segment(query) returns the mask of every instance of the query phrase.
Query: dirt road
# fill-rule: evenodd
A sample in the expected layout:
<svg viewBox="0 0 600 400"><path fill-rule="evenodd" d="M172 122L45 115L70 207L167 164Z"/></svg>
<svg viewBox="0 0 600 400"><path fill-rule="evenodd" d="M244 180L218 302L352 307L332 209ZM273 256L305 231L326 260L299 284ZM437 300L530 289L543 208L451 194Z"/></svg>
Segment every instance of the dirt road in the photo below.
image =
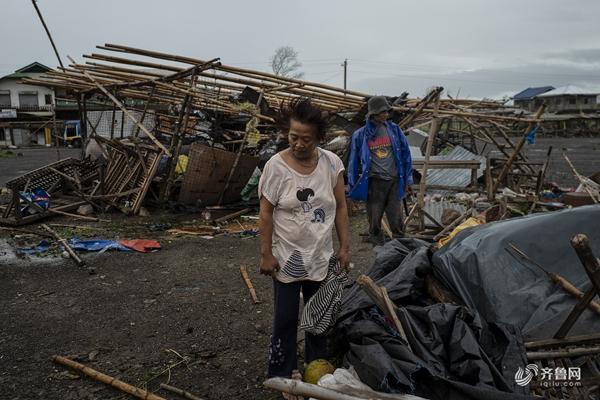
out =
<svg viewBox="0 0 600 400"><path fill-rule="evenodd" d="M15 154L10 157L0 157L0 186L4 186L6 182L12 179L32 170L57 161L61 159L72 157L75 158L80 158L81 154L81 149L73 148L55 148L38 147L34 148L28 148L8 150Z"/></svg>
<svg viewBox="0 0 600 400"><path fill-rule="evenodd" d="M261 388L265 376L272 311L271 279L257 274L258 238L220 237L210 240L198 238L175 238L165 233L150 232L147 224L160 222L160 218L153 219L129 218L124 226L114 223L108 227L122 238L155 238L162 244L163 250L152 254L124 253L85 254L84 259L97 270L93 276L62 259L4 261L0 273L0 399L127 399L122 393L86 378L79 378L49 360L55 354L74 356L88 366L138 386L146 382L152 391L163 381L190 391L205 399L276 399L276 393ZM370 246L360 242L357 232L365 230L365 219L363 215L353 219L352 257L355 264L354 275L370 266L374 255ZM251 277L262 303L254 305L240 276L239 267L241 263L249 264ZM163 391L159 391L165 398L176 398ZM163 218L174 225L172 216ZM89 235L101 235L100 230ZM12 251L0 248L0 253ZM0 231L4 239L9 235Z"/></svg>

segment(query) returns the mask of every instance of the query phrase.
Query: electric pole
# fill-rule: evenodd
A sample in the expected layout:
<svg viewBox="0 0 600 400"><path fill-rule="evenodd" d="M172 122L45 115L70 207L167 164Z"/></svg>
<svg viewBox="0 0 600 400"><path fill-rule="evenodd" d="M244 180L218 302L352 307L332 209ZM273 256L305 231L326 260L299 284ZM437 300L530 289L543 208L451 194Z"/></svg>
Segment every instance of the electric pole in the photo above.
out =
<svg viewBox="0 0 600 400"><path fill-rule="evenodd" d="M59 63L62 69L64 67L55 44L48 28L38 7L36 3L36 0L32 0L32 3L43 26L46 32L51 44Z"/></svg>
<svg viewBox="0 0 600 400"><path fill-rule="evenodd" d="M347 71L348 61L346 58L343 63L341 65L344 69L344 83L343 87L345 91L347 88Z"/></svg>

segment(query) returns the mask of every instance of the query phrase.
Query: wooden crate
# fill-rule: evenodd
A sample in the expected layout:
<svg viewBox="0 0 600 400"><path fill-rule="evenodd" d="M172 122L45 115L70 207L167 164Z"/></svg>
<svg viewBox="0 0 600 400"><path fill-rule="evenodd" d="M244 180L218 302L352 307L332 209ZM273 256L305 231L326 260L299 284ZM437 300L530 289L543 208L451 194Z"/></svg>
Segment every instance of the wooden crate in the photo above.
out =
<svg viewBox="0 0 600 400"><path fill-rule="evenodd" d="M179 197L179 202L187 204L198 204L204 206L216 205L224 188L236 158L236 153L210 147L200 144L193 144L190 149L188 166L182 184ZM258 158L246 155L242 155L223 198L223 204L233 203L241 200L240 192L246 185L258 163Z"/></svg>

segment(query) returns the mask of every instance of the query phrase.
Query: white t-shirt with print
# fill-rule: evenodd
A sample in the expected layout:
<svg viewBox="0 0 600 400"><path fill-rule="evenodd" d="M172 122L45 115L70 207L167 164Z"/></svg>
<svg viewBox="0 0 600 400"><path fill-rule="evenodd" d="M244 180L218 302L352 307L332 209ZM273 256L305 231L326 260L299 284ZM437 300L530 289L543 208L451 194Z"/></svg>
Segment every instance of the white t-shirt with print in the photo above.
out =
<svg viewBox="0 0 600 400"><path fill-rule="evenodd" d="M280 267L274 278L284 283L302 280L322 281L327 273L329 260L333 254L332 232L336 211L336 203L334 191L339 175L344 169L343 163L336 154L318 147L319 158L317 166L311 174L305 175L299 173L286 164L279 153L273 156L265 165L258 187L258 193L274 205L272 245L274 257L278 260Z"/></svg>

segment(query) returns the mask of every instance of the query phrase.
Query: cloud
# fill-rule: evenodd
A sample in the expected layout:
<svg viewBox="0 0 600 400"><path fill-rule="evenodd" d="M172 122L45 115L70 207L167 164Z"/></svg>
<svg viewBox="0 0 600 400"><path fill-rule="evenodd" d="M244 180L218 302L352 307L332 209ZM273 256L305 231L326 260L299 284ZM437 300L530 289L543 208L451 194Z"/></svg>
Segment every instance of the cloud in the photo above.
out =
<svg viewBox="0 0 600 400"><path fill-rule="evenodd" d="M572 49L554 52L551 52L543 54L542 57L549 60L564 61L574 63L579 63L596 65L600 65L600 48L587 48L585 49Z"/></svg>
<svg viewBox="0 0 600 400"><path fill-rule="evenodd" d="M421 96L425 94L428 88L435 86L443 86L450 94L455 95L459 92L461 97L481 98L485 97L499 99L507 95L513 95L528 87L545 86L550 85L556 87L572 84L597 92L600 87L600 76L587 68L570 64L552 64L537 62L512 67L492 68L483 68L467 71L448 73L422 72L408 71L404 73L381 73L376 70L366 71L358 77L350 79L350 88L375 94L397 95L403 91L407 91L413 96ZM348 73L352 77L352 69Z"/></svg>

